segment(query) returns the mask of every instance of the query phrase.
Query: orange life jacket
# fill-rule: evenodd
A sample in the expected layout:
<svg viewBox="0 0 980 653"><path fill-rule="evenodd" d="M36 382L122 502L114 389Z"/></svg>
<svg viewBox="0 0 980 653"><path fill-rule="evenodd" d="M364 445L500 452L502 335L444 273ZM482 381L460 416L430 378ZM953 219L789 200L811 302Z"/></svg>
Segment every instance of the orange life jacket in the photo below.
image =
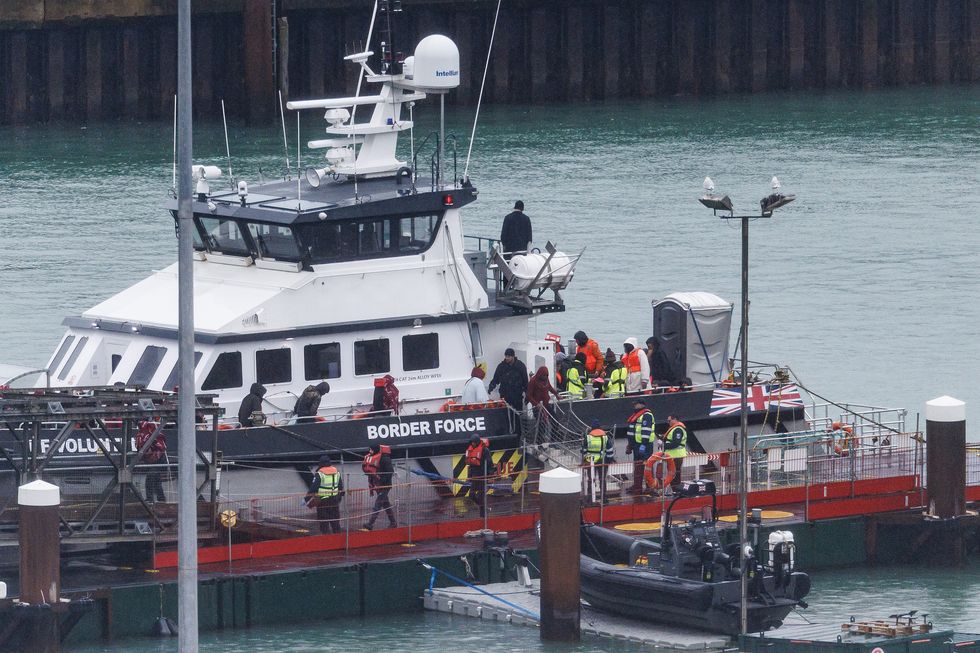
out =
<svg viewBox="0 0 980 653"><path fill-rule="evenodd" d="M628 373L639 373L641 369L638 349L635 349L629 353L622 356L621 360Z"/></svg>
<svg viewBox="0 0 980 653"><path fill-rule="evenodd" d="M365 456L362 463L362 471L369 476L376 475L378 472L380 461L383 454L390 454L390 448L386 445L380 445L379 451L376 454L369 451Z"/></svg>
<svg viewBox="0 0 980 653"><path fill-rule="evenodd" d="M590 375L597 375L601 373L604 368L604 357L597 342L592 339L588 339L584 347L580 346L576 346L576 354L580 352L586 356L585 366L586 372Z"/></svg>
<svg viewBox="0 0 980 653"><path fill-rule="evenodd" d="M478 466L482 465L484 455L489 447L489 441L485 438L481 438L479 443L475 446L471 444L467 447L465 458L467 466Z"/></svg>

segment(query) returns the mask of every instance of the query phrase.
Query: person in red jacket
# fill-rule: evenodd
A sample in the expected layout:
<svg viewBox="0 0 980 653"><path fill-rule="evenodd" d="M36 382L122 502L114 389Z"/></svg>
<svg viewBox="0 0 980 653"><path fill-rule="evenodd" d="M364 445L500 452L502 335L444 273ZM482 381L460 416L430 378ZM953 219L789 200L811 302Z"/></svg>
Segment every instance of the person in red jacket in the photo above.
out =
<svg viewBox="0 0 980 653"><path fill-rule="evenodd" d="M535 408L541 405L548 409L550 402L550 395L560 398L558 392L551 384L547 367L541 366L531 378L528 383L527 390L527 399Z"/></svg>

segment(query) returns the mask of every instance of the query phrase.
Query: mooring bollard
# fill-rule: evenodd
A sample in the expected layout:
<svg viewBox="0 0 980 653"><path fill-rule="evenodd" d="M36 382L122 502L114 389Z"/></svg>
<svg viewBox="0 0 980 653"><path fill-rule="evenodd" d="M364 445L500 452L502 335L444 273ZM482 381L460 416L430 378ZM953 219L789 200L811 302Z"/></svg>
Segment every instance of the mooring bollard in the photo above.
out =
<svg viewBox="0 0 980 653"><path fill-rule="evenodd" d="M58 604L60 597L60 553L59 520L60 491L58 487L40 480L18 487L20 570L20 601L37 607L31 616L28 633L24 643L26 653L49 653L60 650L59 620L52 607Z"/></svg>
<svg viewBox="0 0 980 653"><path fill-rule="evenodd" d="M926 403L927 477L928 515L941 519L948 519L965 514L966 459L966 411L964 402L948 396L943 396Z"/></svg>
<svg viewBox="0 0 980 653"><path fill-rule="evenodd" d="M579 641L581 613L580 602L580 509L581 475L563 468L557 468L541 475L539 488L541 500L540 545L541 577L540 611L541 617L540 639L548 641Z"/></svg>

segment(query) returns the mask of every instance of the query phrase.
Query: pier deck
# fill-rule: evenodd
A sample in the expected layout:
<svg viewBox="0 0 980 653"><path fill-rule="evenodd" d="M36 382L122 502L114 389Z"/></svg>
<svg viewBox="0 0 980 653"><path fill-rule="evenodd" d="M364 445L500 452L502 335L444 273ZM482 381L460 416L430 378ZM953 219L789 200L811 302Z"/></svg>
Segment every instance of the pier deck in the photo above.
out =
<svg viewBox="0 0 980 653"><path fill-rule="evenodd" d="M540 614L540 580L533 580L530 587L523 586L516 581L483 585L480 589L505 599L511 606L469 587L459 586L427 590L423 598L424 607L429 610L517 625L537 626L539 622L526 613ZM731 646L731 640L724 636L664 625L650 624L602 613L583 602L581 621L582 634L627 641L653 648L683 651L721 651Z"/></svg>

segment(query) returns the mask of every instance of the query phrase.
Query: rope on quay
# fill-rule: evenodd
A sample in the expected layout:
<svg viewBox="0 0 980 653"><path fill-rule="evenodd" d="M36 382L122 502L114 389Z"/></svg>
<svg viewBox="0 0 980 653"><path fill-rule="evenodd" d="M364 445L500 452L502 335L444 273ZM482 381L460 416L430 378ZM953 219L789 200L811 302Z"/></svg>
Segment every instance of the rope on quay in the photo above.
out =
<svg viewBox="0 0 980 653"><path fill-rule="evenodd" d="M427 591L431 594L434 588L434 585L437 574L441 574L454 582L461 584L504 604L532 618L536 621L540 622L540 615L524 608L457 577L422 560L418 558L417 563L424 568L431 571L429 586Z"/></svg>

